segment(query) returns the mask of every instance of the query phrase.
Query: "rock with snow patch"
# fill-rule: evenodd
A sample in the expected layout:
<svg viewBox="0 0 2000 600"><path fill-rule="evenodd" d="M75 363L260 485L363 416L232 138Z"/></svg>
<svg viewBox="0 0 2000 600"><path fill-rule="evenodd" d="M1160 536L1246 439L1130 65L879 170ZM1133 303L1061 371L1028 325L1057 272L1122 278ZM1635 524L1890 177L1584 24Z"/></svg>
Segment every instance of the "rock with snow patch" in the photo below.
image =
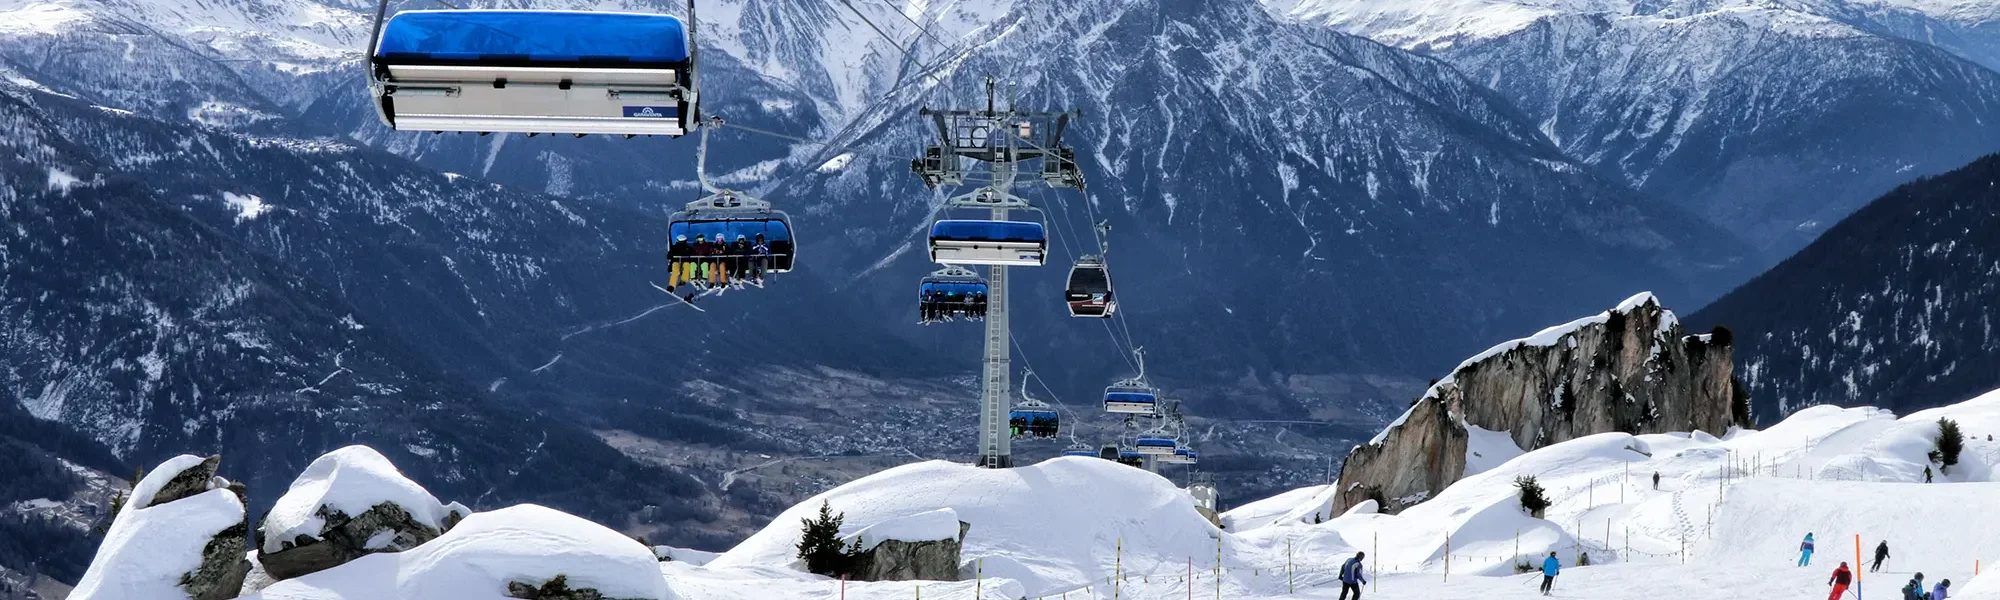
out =
<svg viewBox="0 0 2000 600"><path fill-rule="evenodd" d="M134 485L131 495L115 517L90 567L69 597L80 600L222 600L239 596L248 569L244 502L230 483L214 475L220 458L182 455L166 461Z"/></svg>
<svg viewBox="0 0 2000 600"><path fill-rule="evenodd" d="M1472 446L1515 446L1511 453L1605 432L1656 433L1675 431L1725 431L1740 415L1732 415L1731 341L1727 335L1687 335L1675 316L1648 293L1640 293L1611 310L1494 347L1466 361L1445 378L1434 384L1403 416L1368 443L1351 452L1342 469L1338 507L1342 510L1373 498L1389 513L1423 501L1471 472L1492 466L1468 456Z"/></svg>
<svg viewBox="0 0 2000 600"><path fill-rule="evenodd" d="M948 507L880 522L863 529L843 540L850 544L859 543L862 552L854 558L851 578L858 581L897 581L920 580L954 581L959 579L962 542L971 525L959 520L956 512Z"/></svg>
<svg viewBox="0 0 2000 600"><path fill-rule="evenodd" d="M367 446L345 447L316 459L278 501L260 527L262 538L258 561L274 580L288 579L334 567L372 553L404 551L438 537L467 512L460 504L445 506L416 483L404 477L385 457Z"/></svg>

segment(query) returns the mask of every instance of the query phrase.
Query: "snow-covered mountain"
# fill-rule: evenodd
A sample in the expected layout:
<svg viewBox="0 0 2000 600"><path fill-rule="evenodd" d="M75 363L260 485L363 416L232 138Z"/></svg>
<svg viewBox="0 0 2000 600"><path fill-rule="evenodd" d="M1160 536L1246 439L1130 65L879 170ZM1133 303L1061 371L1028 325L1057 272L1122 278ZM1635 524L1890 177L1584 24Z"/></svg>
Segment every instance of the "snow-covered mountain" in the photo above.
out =
<svg viewBox="0 0 2000 600"><path fill-rule="evenodd" d="M1759 415L1767 420L1808 406L1881 404L1901 408L1931 407L2000 384L2000 374L1987 367L2000 360L2000 337L1992 307L2000 302L2000 166L2000 155L1993 155L1952 172L1901 186L1831 228L1827 234L1798 254L1690 317L1697 323L1726 323L1735 327L1739 373L1750 390Z"/></svg>
<svg viewBox="0 0 2000 600"><path fill-rule="evenodd" d="M2000 598L2000 576L1980 567L2000 550L2000 515L1968 509L1999 493L2000 444L1970 435L1952 468L1922 484L1942 418L1973 432L2000 429L2000 391L1947 406L1900 416L1878 408L1814 407L1763 430L1594 435L1495 458L1495 464L1399 515L1382 514L1365 505L1334 515L1326 485L1242 503L1214 526L1197 511L1194 496L1165 478L1096 458L1062 457L1002 472L940 461L900 466L828 490L790 508L742 543L719 555L646 547L599 524L539 506L521 505L470 514L434 539L401 551L375 552L281 581L253 574L242 598L301 600L551 596L523 593L557 588L652 600L735 600L842 597L862 600L1020 598L1334 598L1341 564L1364 551L1369 593L1395 597L1531 598L1541 559L1558 557L1557 593L1610 600L1737 595L1780 598L1824 591L1833 564L1880 541L1892 549L1881 571L1854 569L1860 592L1888 593L1919 571L1965 600ZM182 455L155 470L112 526L122 534L105 543L85 580L89 589L142 600L183 598L192 578L179 573L239 556L211 556L199 542L244 517L223 488L147 506L168 475L201 459ZM946 580L852 581L807 573L798 557L804 521L824 507L841 517L840 540L954 541L946 552L959 569ZM349 449L321 458L278 502L287 506L418 506L440 511L438 500L379 460L381 477L327 477L328 472L358 472L367 449ZM1537 477L1550 504L1539 518L1522 507L1516 477ZM1797 551L1808 534L1817 537L1818 556L1804 569Z"/></svg>
<svg viewBox="0 0 2000 600"><path fill-rule="evenodd" d="M1915 176L1942 172L2000 147L2000 19L2000 8L1989 2L1872 0L1718 1L1455 0L1442 2L1379 2L1372 0L1265 0L1273 12L1438 56L1505 95L1570 155L1662 200L1689 208L1759 244L1767 262L1776 262L1873 197Z"/></svg>

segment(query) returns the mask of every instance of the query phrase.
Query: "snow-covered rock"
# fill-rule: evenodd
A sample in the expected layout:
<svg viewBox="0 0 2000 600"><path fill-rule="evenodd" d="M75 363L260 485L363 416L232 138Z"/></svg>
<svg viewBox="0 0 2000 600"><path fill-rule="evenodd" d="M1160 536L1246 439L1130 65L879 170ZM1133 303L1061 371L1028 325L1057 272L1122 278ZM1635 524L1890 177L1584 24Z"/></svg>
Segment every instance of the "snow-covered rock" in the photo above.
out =
<svg viewBox="0 0 2000 600"><path fill-rule="evenodd" d="M680 598L671 591L652 552L636 540L587 520L537 505L522 505L472 515L434 540L404 552L372 554L326 570L283 581L245 598L259 600L496 600L508 597L510 583L539 587L562 575L569 590L593 590L604 598L670 600Z"/></svg>
<svg viewBox="0 0 2000 600"><path fill-rule="evenodd" d="M860 551L853 566L853 578L861 581L956 580L960 578L960 562L963 539L970 525L960 521L955 511L948 507L876 522L842 539L852 548Z"/></svg>
<svg viewBox="0 0 2000 600"><path fill-rule="evenodd" d="M814 516L823 501L844 515L844 534L853 534L929 511L947 509L971 526L963 542L962 563L976 564L986 578L1016 581L1027 598L1076 589L1114 574L1120 553L1128 571L1138 564L1180 564L1193 554L1213 555L1219 532L1196 511L1189 495L1163 477L1096 458L1064 457L1011 469L984 469L939 460L900 466L846 484L802 502L776 517L772 524L706 565L702 573L742 574L795 564L801 519ZM942 530L943 516L936 516L933 529Z"/></svg>
<svg viewBox="0 0 2000 600"><path fill-rule="evenodd" d="M1546 329L1530 337L1499 344L1463 362L1365 446L1356 447L1343 465L1336 510L1373 498L1391 513L1427 499L1459 479L1491 469L1526 450L1605 432L1725 431L1740 415L1732 415L1731 341L1724 336L1688 336L1676 317L1649 293L1639 293L1603 313Z"/></svg>
<svg viewBox="0 0 2000 600"><path fill-rule="evenodd" d="M446 507L419 485L403 476L388 459L369 447L356 445L342 448L317 458L292 484L286 494L279 499L260 526L263 541L258 560L274 579L287 579L333 567L371 553L404 551L437 537L462 513Z"/></svg>
<svg viewBox="0 0 2000 600"><path fill-rule="evenodd" d="M218 483L215 471L220 458L183 455L167 460L135 484L129 498L116 516L91 564L70 597L79 600L219 600L237 597L248 569L244 504L236 491Z"/></svg>

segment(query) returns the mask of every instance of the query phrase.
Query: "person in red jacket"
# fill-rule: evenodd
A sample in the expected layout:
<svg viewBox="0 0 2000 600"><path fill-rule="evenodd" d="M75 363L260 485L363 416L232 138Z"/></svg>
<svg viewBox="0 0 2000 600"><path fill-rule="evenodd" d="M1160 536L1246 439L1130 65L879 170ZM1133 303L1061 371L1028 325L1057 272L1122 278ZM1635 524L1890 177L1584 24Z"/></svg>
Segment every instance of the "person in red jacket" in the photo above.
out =
<svg viewBox="0 0 2000 600"><path fill-rule="evenodd" d="M1842 561L1839 566L1834 570L1829 580L1832 590L1828 600L1839 600L1847 590L1852 580L1852 576L1846 563Z"/></svg>

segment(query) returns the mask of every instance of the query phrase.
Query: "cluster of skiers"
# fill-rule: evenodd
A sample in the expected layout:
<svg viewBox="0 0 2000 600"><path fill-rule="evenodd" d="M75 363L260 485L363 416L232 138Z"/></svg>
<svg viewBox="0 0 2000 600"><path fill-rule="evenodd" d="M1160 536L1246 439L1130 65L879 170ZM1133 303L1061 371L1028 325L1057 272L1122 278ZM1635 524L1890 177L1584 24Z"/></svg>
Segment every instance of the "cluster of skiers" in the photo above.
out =
<svg viewBox="0 0 2000 600"><path fill-rule="evenodd" d="M984 292L967 292L940 290L924 290L921 297L920 308L921 323L927 324L944 321L954 317L963 317L975 320L983 319L986 315L988 299Z"/></svg>
<svg viewBox="0 0 2000 600"><path fill-rule="evenodd" d="M762 283L764 273L771 267L772 251L763 234L757 234L754 239L738 234L733 242L724 240L719 233L712 242L704 234L697 234L691 243L683 233L678 236L669 249L670 280L666 290L671 293L682 284L703 288L728 286L732 281Z"/></svg>
<svg viewBox="0 0 2000 600"><path fill-rule="evenodd" d="M1951 582L1948 578L1940 581L1933 587L1926 589L1923 573L1919 572L1901 588L1902 600L1948 600ZM1827 584L1832 588L1827 600L1840 600L1852 583L1853 575L1847 563L1841 562L1833 572ZM1890 558L1890 552L1886 540L1880 543L1875 549L1870 572L1879 572L1884 560ZM1808 566L1813 550L1813 536L1809 532L1801 546L1800 566Z"/></svg>

